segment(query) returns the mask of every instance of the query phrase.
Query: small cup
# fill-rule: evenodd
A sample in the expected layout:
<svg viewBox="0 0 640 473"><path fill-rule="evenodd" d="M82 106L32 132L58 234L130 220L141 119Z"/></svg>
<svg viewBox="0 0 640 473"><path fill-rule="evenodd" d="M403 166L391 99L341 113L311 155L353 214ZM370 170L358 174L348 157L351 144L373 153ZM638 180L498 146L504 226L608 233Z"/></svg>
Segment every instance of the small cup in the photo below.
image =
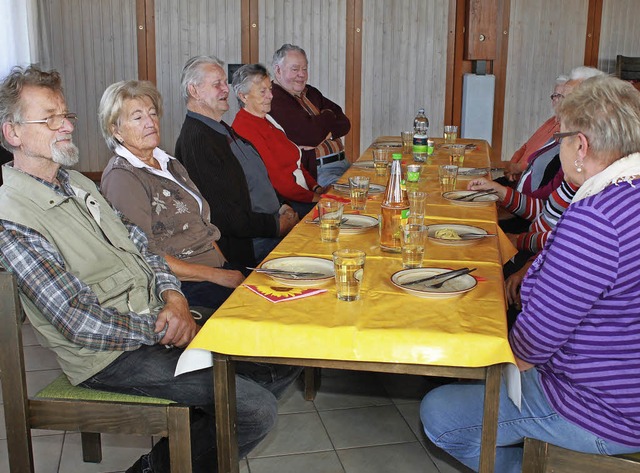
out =
<svg viewBox="0 0 640 473"><path fill-rule="evenodd" d="M401 231L402 265L404 269L418 268L422 266L425 249L425 243L428 231L428 227L422 224L408 224L402 226Z"/></svg>
<svg viewBox="0 0 640 473"><path fill-rule="evenodd" d="M389 160L389 153L387 149L381 148L373 148L373 160L376 176L386 176L388 168Z"/></svg>
<svg viewBox="0 0 640 473"><path fill-rule="evenodd" d="M452 165L440 165L438 169L439 173L439 180L442 193L452 191L455 189L457 177L458 170L458 166Z"/></svg>
<svg viewBox="0 0 640 473"><path fill-rule="evenodd" d="M433 140L429 139L427 141L427 150L428 156L432 156L434 154L435 148L435 143Z"/></svg>
<svg viewBox="0 0 640 473"><path fill-rule="evenodd" d="M421 164L409 164L406 168L406 183L415 183L419 182L422 165Z"/></svg>
<svg viewBox="0 0 640 473"><path fill-rule="evenodd" d="M454 144L450 146L449 160L451 165L455 165L463 168L464 163L465 153L466 146L462 144Z"/></svg>
<svg viewBox="0 0 640 473"><path fill-rule="evenodd" d="M351 201L351 208L354 210L365 210L369 187L370 177L360 176L354 176L349 178L350 193Z"/></svg>
<svg viewBox="0 0 640 473"><path fill-rule="evenodd" d="M410 211L408 219L408 223L413 224L423 224L426 211L426 205L427 193L420 191L408 191L407 194L410 206Z"/></svg>
<svg viewBox="0 0 640 473"><path fill-rule="evenodd" d="M449 125L444 127L444 142L448 144L452 144L456 142L457 138L458 130L458 126L453 125Z"/></svg>
<svg viewBox="0 0 640 473"><path fill-rule="evenodd" d="M331 200L321 200L318 205L320 232L320 237L322 242L337 242L340 230L340 226L342 219L344 207L342 203Z"/></svg>
<svg viewBox="0 0 640 473"><path fill-rule="evenodd" d="M344 301L355 301L360 299L360 292L366 256L364 251L352 249L341 249L334 252L333 253L337 298Z"/></svg>
<svg viewBox="0 0 640 473"><path fill-rule="evenodd" d="M403 146L403 154L412 154L413 150L413 142L414 132L412 131L403 131L402 130L401 135Z"/></svg>

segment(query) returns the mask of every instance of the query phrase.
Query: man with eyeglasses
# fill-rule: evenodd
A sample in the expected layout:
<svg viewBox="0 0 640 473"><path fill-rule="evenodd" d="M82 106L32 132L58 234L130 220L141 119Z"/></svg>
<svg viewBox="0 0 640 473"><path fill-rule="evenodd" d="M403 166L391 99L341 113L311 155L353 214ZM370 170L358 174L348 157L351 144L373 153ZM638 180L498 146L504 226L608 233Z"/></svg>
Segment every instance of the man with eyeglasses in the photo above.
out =
<svg viewBox="0 0 640 473"><path fill-rule="evenodd" d="M171 272L164 259L148 251L147 238L140 228L122 219L110 206L91 181L78 172L62 169L78 162L78 150L71 138L77 116L67 110L59 75L56 71L44 72L33 66L26 69L15 68L0 85L0 143L14 155L14 161L1 167L5 183L0 189L0 265L16 275L22 305L42 345L53 350L62 369L73 385L122 393L164 398L194 407L191 416L192 472L215 472L216 461L212 370L206 369L173 377L182 350L195 336L197 328L177 279ZM267 387L245 378L236 377L237 398L247 400L237 405L240 455L244 455L264 437L274 425L277 414L277 400ZM162 439L126 473L170 472L168 439Z"/></svg>

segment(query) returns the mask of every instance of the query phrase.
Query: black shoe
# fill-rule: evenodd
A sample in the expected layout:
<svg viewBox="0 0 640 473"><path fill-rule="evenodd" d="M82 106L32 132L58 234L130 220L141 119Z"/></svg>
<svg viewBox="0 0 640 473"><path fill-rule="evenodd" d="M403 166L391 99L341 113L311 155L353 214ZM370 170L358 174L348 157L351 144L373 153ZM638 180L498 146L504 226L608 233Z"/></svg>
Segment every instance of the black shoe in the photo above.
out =
<svg viewBox="0 0 640 473"><path fill-rule="evenodd" d="M149 458L149 453L140 457L130 468L126 470L126 473L154 473L150 465Z"/></svg>

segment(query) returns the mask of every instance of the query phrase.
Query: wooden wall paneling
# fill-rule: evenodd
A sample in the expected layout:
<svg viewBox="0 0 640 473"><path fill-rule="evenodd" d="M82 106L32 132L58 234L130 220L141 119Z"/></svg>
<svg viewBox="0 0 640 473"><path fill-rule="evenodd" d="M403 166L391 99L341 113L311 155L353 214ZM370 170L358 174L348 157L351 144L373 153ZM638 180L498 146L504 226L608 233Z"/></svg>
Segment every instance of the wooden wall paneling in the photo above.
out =
<svg viewBox="0 0 640 473"><path fill-rule="evenodd" d="M505 113L505 102L509 37L510 32L509 27L511 0L498 0L496 45L497 53L496 58L493 62L492 71L496 78L492 137L491 160L495 165L500 165L503 142L503 124Z"/></svg>
<svg viewBox="0 0 640 473"><path fill-rule="evenodd" d="M346 154L352 162L358 159L360 152L361 109L362 77L362 0L348 0L347 4L346 25L347 30L346 45L346 68L345 91L345 112L351 121L351 130L345 140L345 150Z"/></svg>
<svg viewBox="0 0 640 473"><path fill-rule="evenodd" d="M414 117L418 108L424 107L429 118L431 135L442 135L445 104L449 3L436 0L402 0L391 2L380 0L363 1L361 135L361 151L378 135L399 134L402 129L411 129Z"/></svg>
<svg viewBox="0 0 640 473"><path fill-rule="evenodd" d="M228 63L242 63L241 2L234 0L191 0L187 2L179 0L155 0L154 10L155 18L155 37L157 72L157 86L164 99L164 114L161 121L161 147L171 154L174 150L176 140L185 116L186 108L180 92L180 75L185 62L191 57L197 55L213 55ZM230 124L238 109L236 100L231 91L229 99L230 109L223 119Z"/></svg>
<svg viewBox="0 0 640 473"><path fill-rule="evenodd" d="M587 19L587 30L585 40L585 48L584 65L593 67L597 67L598 61L599 44L601 27L603 0L589 0Z"/></svg>
<svg viewBox="0 0 640 473"><path fill-rule="evenodd" d="M599 41L598 68L609 73L614 73L617 54L627 56L640 57L640 34L638 34L637 20L640 16L640 2L636 0L603 0L600 37Z"/></svg>
<svg viewBox="0 0 640 473"><path fill-rule="evenodd" d="M492 60L496 58L496 12L498 8L498 0L468 0L467 7L468 5L467 13L465 35L465 60Z"/></svg>
<svg viewBox="0 0 640 473"><path fill-rule="evenodd" d="M448 20L454 23L453 56L454 56L452 84L453 91L453 95L451 103L452 116L448 124L461 126L462 106L463 74L471 72L471 62L463 60L464 54L464 41L466 17L466 0L450 0L450 4L455 2L455 18Z"/></svg>
<svg viewBox="0 0 640 473"><path fill-rule="evenodd" d="M97 111L99 100L107 86L119 80L134 79L138 76L137 45L136 0L39 0L39 10L47 27L48 48L43 49L42 66L46 69L55 68L61 73L68 107L80 116L73 139L80 149L80 161L76 168L82 171L102 171L111 155L104 142L97 121Z"/></svg>
<svg viewBox="0 0 640 473"><path fill-rule="evenodd" d="M446 55L446 75L445 98L444 124L455 124L460 125L460 121L453 123L454 111L454 79L455 63L456 59L455 55L456 41L456 28L457 6L456 0L449 0L448 25Z"/></svg>
<svg viewBox="0 0 640 473"><path fill-rule="evenodd" d="M306 51L309 61L309 83L320 90L327 97L345 109L346 43L346 0L260 0L258 5L259 31L259 50L258 61L266 65L270 71L273 54L283 43L297 44Z"/></svg>
<svg viewBox="0 0 640 473"><path fill-rule="evenodd" d="M550 97L557 75L569 73L572 68L583 64L586 43L581 39L586 37L587 26L588 0L564 0L560 9L556 0L514 0L510 7L509 45L506 69L506 85L503 121L502 160L509 160L512 155L552 113Z"/></svg>

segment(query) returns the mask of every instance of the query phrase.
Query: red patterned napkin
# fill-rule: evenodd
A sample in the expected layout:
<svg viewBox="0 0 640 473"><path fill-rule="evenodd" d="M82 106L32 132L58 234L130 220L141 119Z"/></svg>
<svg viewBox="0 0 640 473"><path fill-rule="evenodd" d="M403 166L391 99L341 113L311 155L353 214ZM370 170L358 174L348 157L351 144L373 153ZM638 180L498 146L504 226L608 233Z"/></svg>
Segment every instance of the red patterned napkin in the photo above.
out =
<svg viewBox="0 0 640 473"><path fill-rule="evenodd" d="M308 297L327 292L327 289L307 288L296 287L296 288L280 286L254 285L243 284L243 286L262 297L270 301L275 303Z"/></svg>

